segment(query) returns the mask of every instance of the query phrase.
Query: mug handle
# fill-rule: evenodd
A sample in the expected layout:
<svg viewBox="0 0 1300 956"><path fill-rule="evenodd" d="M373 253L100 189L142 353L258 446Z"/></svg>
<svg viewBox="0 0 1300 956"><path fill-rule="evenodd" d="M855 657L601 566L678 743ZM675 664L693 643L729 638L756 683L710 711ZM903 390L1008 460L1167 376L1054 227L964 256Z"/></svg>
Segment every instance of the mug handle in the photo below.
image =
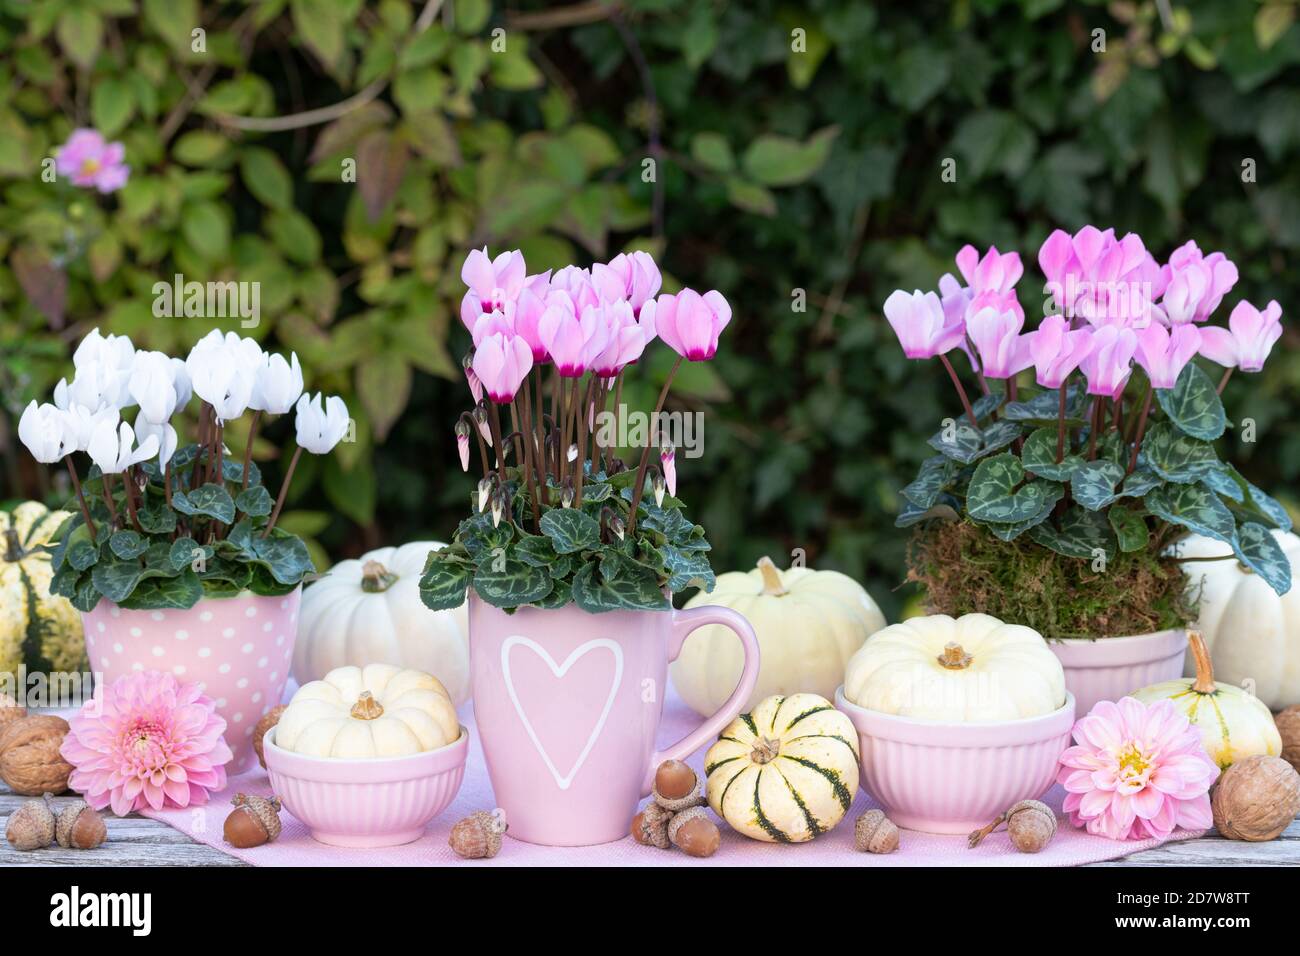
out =
<svg viewBox="0 0 1300 956"><path fill-rule="evenodd" d="M717 624L730 628L740 639L745 653L745 663L738 685L730 696L717 711L692 732L663 751L654 751L642 788L642 798L652 793L655 771L661 762L672 759L683 760L691 755L737 717L756 686L759 674L760 652L757 636L748 621L737 612L720 606L704 606L690 609L672 611L672 632L668 649L668 662L676 660L689 634L706 625Z"/></svg>

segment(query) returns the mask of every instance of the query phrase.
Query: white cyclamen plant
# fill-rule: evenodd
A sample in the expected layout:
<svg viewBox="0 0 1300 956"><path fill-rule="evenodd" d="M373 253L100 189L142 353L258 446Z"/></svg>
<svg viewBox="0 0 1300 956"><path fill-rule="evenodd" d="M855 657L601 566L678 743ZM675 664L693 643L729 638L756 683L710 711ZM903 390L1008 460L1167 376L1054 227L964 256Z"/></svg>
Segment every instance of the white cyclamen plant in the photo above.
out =
<svg viewBox="0 0 1300 956"><path fill-rule="evenodd" d="M40 463L65 463L75 494L73 513L55 538L51 590L68 598L78 610L91 611L102 597L126 608L189 608L205 596L233 595L245 590L269 596L291 592L314 568L303 541L276 525L301 451L326 455L346 436L351 422L341 398L305 395L298 358L265 353L255 341L215 330L198 342L184 361L156 351L136 350L126 336L102 336L97 328L75 349L73 379L59 381L52 404L29 403L19 422L19 438ZM262 416L283 414L296 409L297 446L274 499L250 456ZM223 438L225 426L247 412L253 413L243 460L229 460ZM197 397L197 441L182 447L175 420ZM80 454L90 461L83 480L77 468ZM134 407L134 421L123 418Z"/></svg>

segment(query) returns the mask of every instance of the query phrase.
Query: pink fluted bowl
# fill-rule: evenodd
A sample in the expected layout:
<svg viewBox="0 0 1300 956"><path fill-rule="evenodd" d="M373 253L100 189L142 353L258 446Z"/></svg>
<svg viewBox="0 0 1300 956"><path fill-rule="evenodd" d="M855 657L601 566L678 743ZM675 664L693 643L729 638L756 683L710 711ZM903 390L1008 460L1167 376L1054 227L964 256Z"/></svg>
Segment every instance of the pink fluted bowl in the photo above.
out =
<svg viewBox="0 0 1300 956"><path fill-rule="evenodd" d="M1079 715L1085 715L1101 700L1116 701L1141 688L1183 676L1183 664L1188 645L1186 630L1174 629L1136 636L1054 640L1047 644L1063 665L1067 690L1075 696Z"/></svg>
<svg viewBox="0 0 1300 956"><path fill-rule="evenodd" d="M469 742L469 732L462 726L458 740L438 749L399 757L350 759L310 756L285 750L274 743L275 727L263 737L264 753L272 787L284 806L310 829L312 837L322 843L343 847L368 848L405 844L421 838L428 823L448 807L455 798L463 780Z"/></svg>
<svg viewBox="0 0 1300 956"><path fill-rule="evenodd" d="M842 685L836 692L835 707L848 715L858 732L864 785L896 825L909 829L942 834L966 834L985 825L1019 800L1040 798L1053 785L1060 756L1068 746L1075 715L1075 698L1067 691L1065 705L1050 714L1012 721L956 723L901 717L863 708L845 699Z"/></svg>

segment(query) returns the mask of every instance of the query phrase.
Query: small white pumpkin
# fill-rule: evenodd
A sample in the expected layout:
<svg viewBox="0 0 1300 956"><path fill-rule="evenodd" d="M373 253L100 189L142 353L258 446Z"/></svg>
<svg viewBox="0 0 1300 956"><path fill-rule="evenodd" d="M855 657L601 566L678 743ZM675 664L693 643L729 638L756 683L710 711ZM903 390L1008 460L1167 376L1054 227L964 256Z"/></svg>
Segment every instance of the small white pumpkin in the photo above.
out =
<svg viewBox="0 0 1300 956"><path fill-rule="evenodd" d="M1189 631L1189 644L1196 666L1196 678L1165 681L1136 691L1131 695L1147 705L1165 699L1172 699L1177 710L1200 728L1206 752L1222 769L1242 758L1257 755L1279 756L1282 749L1282 740L1271 712L1258 698L1239 687L1224 683L1216 683L1209 648L1199 632Z"/></svg>
<svg viewBox="0 0 1300 956"><path fill-rule="evenodd" d="M1063 668L1038 631L982 614L968 614L956 619L946 615L919 616L885 628L871 636L847 664L844 693L847 699L865 708L899 716L949 722L984 722L1013 720L1049 714L1064 706L1066 695Z"/></svg>
<svg viewBox="0 0 1300 956"><path fill-rule="evenodd" d="M760 558L756 570L720 574L713 592L697 594L686 606L721 605L735 610L750 621L760 644L761 663L757 685L744 708L750 709L769 696L809 691L830 699L843 681L846 662L871 634L885 626L885 619L876 603L856 581L840 572L794 567L782 573L768 557ZM700 715L715 714L739 683L744 664L743 647L732 630L713 624L691 633L670 670L673 683L683 700Z"/></svg>
<svg viewBox="0 0 1300 956"><path fill-rule="evenodd" d="M707 800L712 809L735 830L758 841L789 843L805 842L835 827L847 813L859 786L859 757L856 732L849 718L819 695L804 693L770 697L732 722L706 754Z"/></svg>
<svg viewBox="0 0 1300 956"><path fill-rule="evenodd" d="M433 612L420 599L418 584L429 553L445 546L438 542L414 542L402 546L371 551L358 560L341 561L327 575L304 590L292 671L300 685L318 679L339 666L387 663L434 674L446 687L457 706L470 697L467 611L465 607Z"/></svg>
<svg viewBox="0 0 1300 956"><path fill-rule="evenodd" d="M458 740L460 729L455 709L444 686L430 674L385 664L372 664L365 667L346 666L330 671L323 679L305 684L296 692L275 726L274 743L283 749L312 756L347 758L395 757L436 749Z"/></svg>
<svg viewBox="0 0 1300 956"><path fill-rule="evenodd" d="M1226 543L1202 536L1190 536L1177 543L1178 556L1185 558L1220 558L1224 560L1194 560L1182 564L1194 593L1199 590L1199 620L1197 624L1210 650L1220 681L1241 686L1249 680L1257 697L1271 710L1278 711L1300 702L1300 589L1294 586L1280 597L1258 576L1236 560ZM1272 533L1294 569L1300 564L1300 536L1274 529ZM1184 675L1190 677L1195 675L1195 658L1189 654Z"/></svg>

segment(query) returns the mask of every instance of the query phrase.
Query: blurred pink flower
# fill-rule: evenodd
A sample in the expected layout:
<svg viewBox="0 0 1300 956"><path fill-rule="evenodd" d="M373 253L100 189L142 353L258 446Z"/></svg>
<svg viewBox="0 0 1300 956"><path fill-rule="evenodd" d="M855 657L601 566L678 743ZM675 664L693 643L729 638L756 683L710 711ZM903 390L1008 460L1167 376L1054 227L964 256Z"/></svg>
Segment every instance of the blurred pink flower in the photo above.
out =
<svg viewBox="0 0 1300 956"><path fill-rule="evenodd" d="M1086 828L1089 833L1117 840L1150 837L1165 839L1177 828L1204 829L1213 823L1208 791L1219 775L1219 767L1205 754L1200 731L1166 699L1147 707L1131 696L1116 702L1102 701L1073 726L1074 745L1062 754L1057 780L1067 792L1062 808L1074 826Z"/></svg>
<svg viewBox="0 0 1300 956"><path fill-rule="evenodd" d="M499 404L510 403L533 365L531 349L522 337L506 332L498 332L484 338L476 350L473 361L473 369L491 400Z"/></svg>
<svg viewBox="0 0 1300 956"><path fill-rule="evenodd" d="M1165 287L1160 305L1169 324L1176 325L1192 322L1200 323L1206 321L1222 301L1223 297L1237 283L1238 268L1219 251L1204 257L1194 240L1190 240L1171 255L1169 263L1161 269Z"/></svg>
<svg viewBox="0 0 1300 956"><path fill-rule="evenodd" d="M993 246L981 257L975 247L968 244L956 254L956 264L971 291L976 294L986 291L1005 293L1012 290L1023 274L1023 267L1018 251L1002 254Z"/></svg>
<svg viewBox="0 0 1300 956"><path fill-rule="evenodd" d="M1070 330L1068 321L1059 315L1049 315L1043 319L1036 331L1031 334L1030 353L1036 368L1036 380L1041 387L1054 389L1060 388L1071 373L1076 369L1091 350L1091 332L1087 329Z"/></svg>
<svg viewBox="0 0 1300 956"><path fill-rule="evenodd" d="M897 289L885 300L883 312L898 338L906 356L913 359L923 359L945 354L963 343L966 332L962 315L953 310L949 315L935 292L922 293L919 289L910 294ZM959 294L951 291L954 302Z"/></svg>
<svg viewBox="0 0 1300 956"><path fill-rule="evenodd" d="M1024 324L1023 314L1017 314L1019 308L1012 309L1005 297L990 292L976 296L968 309L966 332L978 353L983 373L987 378L1008 379L1034 363L1030 348L1033 336L1029 334L1020 334ZM1010 295L1010 302L1014 303L1014 295Z"/></svg>
<svg viewBox="0 0 1300 956"><path fill-rule="evenodd" d="M119 678L106 688L96 687L95 698L69 721L70 730L64 739L59 752L74 768L68 783L95 809L110 807L119 816L145 808L184 807L206 803L210 792L226 787L225 765L233 756L224 739L225 720L216 714L215 702L203 695L199 682L180 683L173 675L157 671L140 671Z"/></svg>
<svg viewBox="0 0 1300 956"><path fill-rule="evenodd" d="M654 321L659 338L681 356L690 361L703 361L711 359L715 355L720 334L731 321L731 309L725 298L718 291L709 291L702 296L687 287L674 296L665 294L655 300Z"/></svg>
<svg viewBox="0 0 1300 956"><path fill-rule="evenodd" d="M1081 367L1088 381L1088 394L1116 398L1123 390L1131 374L1131 363L1137 347L1136 334L1132 329L1114 325L1105 325L1091 332L1091 349L1081 363Z"/></svg>
<svg viewBox="0 0 1300 956"><path fill-rule="evenodd" d="M1081 318L1096 326L1115 324L1141 326L1150 321L1152 304L1164 291L1164 276L1138 235L1130 233L1117 241L1113 228L1102 231L1088 224L1073 236L1056 229L1041 246L1038 254L1039 264L1048 281L1047 289L1067 318Z"/></svg>
<svg viewBox="0 0 1300 956"><path fill-rule="evenodd" d="M119 142L107 142L96 129L80 128L73 131L67 142L57 150L55 159L56 169L60 175L67 176L74 185L81 187L93 187L103 194L111 193L125 186L129 178L130 168L124 161L124 145Z"/></svg>
<svg viewBox="0 0 1300 956"><path fill-rule="evenodd" d="M658 293L662 283L661 273L652 256L644 251L635 251L630 254L618 254L607 264L593 264L591 271L592 281L599 295L606 300L626 299L630 305L634 315L639 315L642 305L653 298Z"/></svg>
<svg viewBox="0 0 1300 956"><path fill-rule="evenodd" d="M1155 322L1136 332L1137 346L1135 357L1137 362L1146 372L1154 389L1173 389L1182 370L1195 355L1201 340L1201 330L1191 324L1177 325L1170 331L1160 324Z"/></svg>
<svg viewBox="0 0 1300 956"><path fill-rule="evenodd" d="M461 278L468 288L461 305L461 319L472 332L479 314L504 310L505 304L516 300L526 281L526 266L522 254L517 250L502 253L490 260L486 247L480 250L471 250L462 265Z"/></svg>
<svg viewBox="0 0 1300 956"><path fill-rule="evenodd" d="M1260 372L1272 347L1282 335L1280 304L1275 300L1270 301L1262 313L1243 299L1233 310L1229 319L1229 329L1218 327L1205 327L1200 330L1200 354L1227 368L1236 367L1245 372Z"/></svg>

